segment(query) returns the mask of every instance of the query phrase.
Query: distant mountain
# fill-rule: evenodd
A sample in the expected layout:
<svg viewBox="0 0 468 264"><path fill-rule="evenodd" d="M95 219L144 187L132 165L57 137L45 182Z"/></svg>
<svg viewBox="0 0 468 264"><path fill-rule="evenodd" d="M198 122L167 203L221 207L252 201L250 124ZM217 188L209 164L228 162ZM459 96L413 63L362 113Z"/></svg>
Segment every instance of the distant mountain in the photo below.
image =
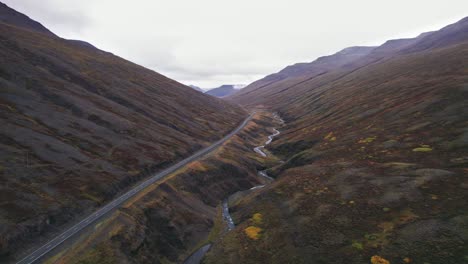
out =
<svg viewBox="0 0 468 264"><path fill-rule="evenodd" d="M0 262L3 263L20 249L37 241L39 237L46 236L108 202L131 185L208 145L228 133L245 118L246 113L237 106L201 93L151 70L98 49L86 42L61 39L40 24L0 3L0 120L2 128L0 132L0 193Z"/></svg>
<svg viewBox="0 0 468 264"><path fill-rule="evenodd" d="M209 90L204 93L217 97L225 97L231 95L235 93L239 90L245 87L245 85L222 85L222 86L215 88Z"/></svg>
<svg viewBox="0 0 468 264"><path fill-rule="evenodd" d="M197 86L193 85L189 85L189 87L190 87L197 91L204 93L204 90Z"/></svg>

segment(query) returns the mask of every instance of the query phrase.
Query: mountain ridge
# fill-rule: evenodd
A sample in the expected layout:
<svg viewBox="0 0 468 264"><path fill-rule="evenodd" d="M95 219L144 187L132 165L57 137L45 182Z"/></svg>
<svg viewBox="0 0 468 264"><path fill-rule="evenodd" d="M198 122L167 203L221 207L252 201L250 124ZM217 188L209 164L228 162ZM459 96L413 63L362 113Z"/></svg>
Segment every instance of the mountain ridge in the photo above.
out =
<svg viewBox="0 0 468 264"><path fill-rule="evenodd" d="M207 90L205 93L216 97L220 97L220 98L229 96L237 92L241 89L237 88L237 87L241 86L242 88L242 85L234 85L227 84L219 86L219 87Z"/></svg>

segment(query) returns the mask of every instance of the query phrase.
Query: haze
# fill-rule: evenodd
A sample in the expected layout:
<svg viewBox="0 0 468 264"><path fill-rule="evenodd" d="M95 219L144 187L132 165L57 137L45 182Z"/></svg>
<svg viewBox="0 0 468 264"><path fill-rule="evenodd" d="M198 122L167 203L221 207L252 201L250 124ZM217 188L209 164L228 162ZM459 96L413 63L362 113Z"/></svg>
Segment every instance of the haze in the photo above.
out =
<svg viewBox="0 0 468 264"><path fill-rule="evenodd" d="M442 1L312 1L300 0L278 1L248 1L244 0L232 1L209 0L189 1L172 1L136 0L132 1L96 0L65 1L61 0L3 0L6 4L42 23L55 33L65 38L85 40L100 48L166 75L183 83L209 88L225 84L247 84L293 63L313 61L316 57L333 53L345 47L359 45L377 45L388 39L416 36L420 32L434 30L467 16L468 0Z"/></svg>

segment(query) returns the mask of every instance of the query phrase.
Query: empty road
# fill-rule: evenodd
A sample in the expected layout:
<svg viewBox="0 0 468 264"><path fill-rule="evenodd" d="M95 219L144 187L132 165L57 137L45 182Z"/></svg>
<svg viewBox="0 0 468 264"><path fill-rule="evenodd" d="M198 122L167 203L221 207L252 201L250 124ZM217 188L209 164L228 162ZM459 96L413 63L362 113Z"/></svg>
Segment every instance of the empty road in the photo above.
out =
<svg viewBox="0 0 468 264"><path fill-rule="evenodd" d="M189 163L201 157L214 150L242 129L252 118L255 113L254 112L242 122L242 124L223 138L206 148L197 152L191 156L162 171L157 173L119 197L115 199L103 207L99 209L76 224L56 237L34 251L17 263L20 264L28 264L37 262L42 257L71 237L93 223L108 212L118 207L136 194L152 184Z"/></svg>

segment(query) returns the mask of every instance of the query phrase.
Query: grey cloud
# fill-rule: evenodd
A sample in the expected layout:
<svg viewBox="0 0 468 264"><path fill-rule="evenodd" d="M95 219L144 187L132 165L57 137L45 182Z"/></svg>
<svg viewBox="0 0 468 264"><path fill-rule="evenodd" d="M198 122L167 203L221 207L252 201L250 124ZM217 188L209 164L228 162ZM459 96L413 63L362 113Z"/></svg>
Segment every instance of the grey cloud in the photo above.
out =
<svg viewBox="0 0 468 264"><path fill-rule="evenodd" d="M410 1L398 0L385 2L370 0L347 1L335 0L322 1L300 0L239 0L235 1L225 0L174 1L160 0L84 0L76 1L54 0L6 0L5 3L37 20L59 35L67 38L82 39L108 51L166 75L183 83L206 87L215 87L225 83L248 83L296 62L309 62L320 56L331 54L348 46L361 45L377 45L388 39L414 36L423 31L433 30L462 18L468 9L468 0L453 0L448 4L442 1L430 0L416 0Z"/></svg>

